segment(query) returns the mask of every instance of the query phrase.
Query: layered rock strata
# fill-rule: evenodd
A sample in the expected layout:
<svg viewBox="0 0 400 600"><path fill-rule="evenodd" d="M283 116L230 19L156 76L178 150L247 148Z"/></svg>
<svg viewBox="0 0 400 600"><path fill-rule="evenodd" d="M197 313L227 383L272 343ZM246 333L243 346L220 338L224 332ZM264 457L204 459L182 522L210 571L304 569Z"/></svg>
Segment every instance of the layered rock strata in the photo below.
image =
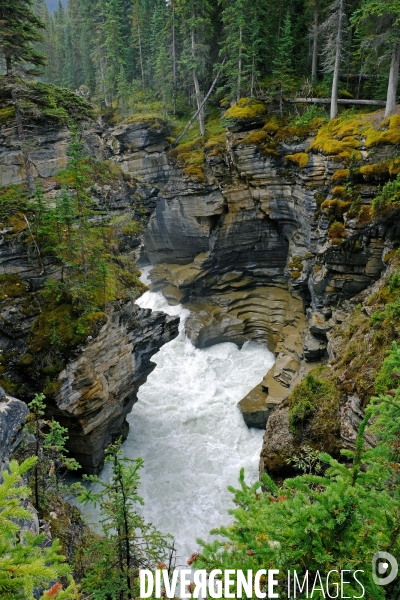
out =
<svg viewBox="0 0 400 600"><path fill-rule="evenodd" d="M95 473L101 469L105 447L115 438L127 435L128 427L126 418L137 398L137 392L155 366L151 358L162 346L178 335L178 318L141 309L132 302L118 302L107 308L106 323L82 344L71 349L66 366L59 376L61 388L48 402L48 416L54 416L69 429L68 449L86 472ZM0 314L0 366L3 374L26 390L25 399L30 399L35 391L32 374L24 373L23 358L28 349L28 339L34 323L41 311L40 291L47 279L60 279L60 269L49 256L38 257L27 228L23 225L14 228L12 221L0 230L0 274L4 276L19 276L3 296ZM60 183L55 176L67 163L68 130L64 127L40 123L26 130L26 136L33 144L30 155L46 199L50 204L60 192ZM98 182L90 190L94 208L93 222L106 210L108 215L140 216L144 200L150 195L151 187L133 178L117 176L107 184ZM0 153L0 186L23 183L24 179L22 156L15 128L8 125L1 128L3 144ZM109 154L109 137L103 138L104 128L100 127L84 131L84 140L90 154L100 159ZM120 235L121 252L130 252L141 243L141 239Z"/></svg>
<svg viewBox="0 0 400 600"><path fill-rule="evenodd" d="M332 175L345 165L337 159L319 153L309 154L307 166L301 169L285 156L306 151L312 138L279 144L278 156L264 156L257 146L246 141L252 131L249 126L242 130L238 127L227 133L227 150L224 156L206 156L206 184L191 180L172 164L167 167L164 154L160 179L154 179L154 172L145 168L142 149L138 155L143 177L161 189L146 231L145 244L147 259L156 267L151 271L152 289L161 290L171 304L181 302L192 311L185 325L188 336L199 347L223 341L233 341L239 344L248 339L263 343L276 352L277 362L264 379L239 405L249 425L264 427L270 410L287 396L295 383L310 369L307 364L327 358L327 335L334 325L342 322L349 309L349 301L380 277L386 256L397 243L399 232L397 222L379 222L363 225L350 221L346 223L347 238L333 247L328 236L329 219L327 213L319 209L321 196L329 199L333 187ZM381 148L370 150L362 149L364 163L381 161L391 150ZM116 160L128 168L133 149L121 143L111 160ZM365 184L360 191L365 203L376 195L376 185Z"/></svg>
<svg viewBox="0 0 400 600"><path fill-rule="evenodd" d="M284 399L313 362L326 359L329 330L343 321L351 308L351 300L380 277L386 258L397 243L399 234L397 221L381 220L365 225L346 220L346 238L338 245L332 245L328 237L329 219L326 211L320 209L321 199L332 199L332 174L346 166L339 160L317 152L310 153L303 169L285 157L307 150L312 139L294 139L279 144L273 154L263 153L257 144L249 142L250 134L259 131L259 124L231 128L227 133L226 152L206 155L205 182L196 181L185 175L168 157L167 126L159 120L121 125L111 128L101 126L85 134L88 146L96 157L116 162L129 175L139 175L147 186L144 190L144 206L150 218L146 231L144 260L156 266L151 273L152 289L161 290L171 304L181 302L191 310L191 317L186 321L187 334L196 345L203 346L227 340L241 344L247 339L266 344L277 356L277 362L264 379L239 405L249 425L264 427L271 408ZM364 164L380 162L394 153L390 147L366 148L361 141L360 149ZM359 190L364 202L369 203L376 193L376 184L364 183Z"/></svg>
<svg viewBox="0 0 400 600"><path fill-rule="evenodd" d="M68 427L68 447L85 472L96 473L102 465L104 450L115 438L121 435L126 438L129 427L125 419L137 399L137 392L155 366L150 358L165 344L172 340L178 333L179 317L173 317L146 309L141 309L132 302L108 314L108 320L95 340L89 343L82 349L77 358L69 363L59 376L62 385L50 410L61 424Z"/></svg>

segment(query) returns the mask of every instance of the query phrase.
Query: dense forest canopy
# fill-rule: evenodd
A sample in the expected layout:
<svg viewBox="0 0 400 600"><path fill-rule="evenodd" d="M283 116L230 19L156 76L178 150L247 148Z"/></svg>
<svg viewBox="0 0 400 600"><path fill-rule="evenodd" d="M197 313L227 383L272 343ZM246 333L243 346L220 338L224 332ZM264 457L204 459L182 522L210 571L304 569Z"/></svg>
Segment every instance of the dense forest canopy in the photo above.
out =
<svg viewBox="0 0 400 600"><path fill-rule="evenodd" d="M105 107L116 106L121 117L136 111L142 102L157 103L164 114L185 114L200 104L222 64L222 72L216 87L215 99L224 106L244 96L254 96L266 99L285 96L331 96L332 86L342 98L386 99L390 71L392 89L397 86L400 45L400 0L284 0L280 2L239 0L69 0L65 9L61 2L51 15L44 0L35 0L36 12L46 26L46 34L39 48L48 58L43 80L75 90L80 89L97 104Z"/></svg>

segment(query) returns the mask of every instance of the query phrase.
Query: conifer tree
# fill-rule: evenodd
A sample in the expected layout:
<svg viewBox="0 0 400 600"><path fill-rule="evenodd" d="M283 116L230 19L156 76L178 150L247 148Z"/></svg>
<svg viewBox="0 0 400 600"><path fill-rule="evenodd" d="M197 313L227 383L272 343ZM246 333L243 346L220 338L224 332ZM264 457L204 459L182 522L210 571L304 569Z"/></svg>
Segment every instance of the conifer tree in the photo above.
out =
<svg viewBox="0 0 400 600"><path fill-rule="evenodd" d="M363 0L361 7L354 13L352 21L356 24L362 40L361 45L368 50L383 51L383 57L389 57L390 67L387 91L387 97L385 113L385 117L391 116L396 110L396 99L399 75L400 57L400 4L399 0L385 0L385 2L377 0Z"/></svg>
<svg viewBox="0 0 400 600"><path fill-rule="evenodd" d="M112 466L111 481L106 481L94 475L85 476L86 480L95 484L100 491L82 489L79 499L85 504L92 504L99 507L104 536L93 549L93 554L99 557L91 571L83 581L85 591L96 592L98 599L112 597L121 600L138 597L138 568L153 568L163 561L172 545L169 536L164 536L148 523L137 513L135 506L144 502L137 492L140 480L139 471L144 461L140 458L133 460L123 456L121 449L121 440L107 447L105 461Z"/></svg>
<svg viewBox="0 0 400 600"><path fill-rule="evenodd" d="M34 465L33 474L33 490L35 507L40 513L48 502L50 493L59 491L60 477L63 471L79 469L79 465L74 459L69 457L65 446L68 439L67 429L63 427L54 419L48 420L44 418L45 412L44 394L36 394L34 398L29 404L30 413L27 423L27 429L35 438L34 456L38 459Z"/></svg>
<svg viewBox="0 0 400 600"><path fill-rule="evenodd" d="M56 540L45 542L44 534L37 535L29 529L29 523L33 518L32 510L27 507L30 490L24 483L23 477L37 462L37 457L33 457L26 460L20 465L14 460L10 461L9 469L2 472L2 480L0 484L0 597L5 600L33 600L38 597L38 592L51 586L50 590L43 593L42 600L51 597L60 600L77 600L81 597L74 582L69 576L70 568L64 562L64 558L60 553L60 543ZM63 585L57 580L68 576L70 580L68 587L63 590Z"/></svg>
<svg viewBox="0 0 400 600"><path fill-rule="evenodd" d="M238 103L242 93L244 64L247 58L246 53L246 47L247 35L246 22L248 19L248 2L245 0L234 0L234 1L223 2L223 10L221 16L223 24L224 40L221 48L220 55L226 58L224 69L224 73L231 96Z"/></svg>
<svg viewBox="0 0 400 600"><path fill-rule="evenodd" d="M273 63L273 74L279 87L279 95L280 111L283 115L283 93L289 88L293 74L292 60L293 40L291 30L291 21L289 12L287 11L283 25L276 57Z"/></svg>
<svg viewBox="0 0 400 600"><path fill-rule="evenodd" d="M325 34L326 38L324 53L325 55L325 71L332 74L331 100L330 117L332 119L336 118L338 113L338 94L340 70L343 53L343 45L346 28L346 13L345 15L346 0L334 0L330 5L328 17L321 27Z"/></svg>
<svg viewBox="0 0 400 600"><path fill-rule="evenodd" d="M194 87L194 92L197 108L199 109L202 103L203 97L203 92L201 88L201 81L205 76L207 72L207 65L209 58L209 43L211 24L211 19L210 19L212 8L209 0L178 0L177 5L177 10L179 15L183 40L183 50L180 61L182 70L186 75L191 74ZM204 108L198 113L200 136L205 136L205 125Z"/></svg>
<svg viewBox="0 0 400 600"><path fill-rule="evenodd" d="M54 13L54 35L55 39L54 43L55 47L55 72L52 79L49 78L49 80L60 86L66 86L65 77L66 47L65 37L66 17L64 8L60 0L59 1L58 6Z"/></svg>

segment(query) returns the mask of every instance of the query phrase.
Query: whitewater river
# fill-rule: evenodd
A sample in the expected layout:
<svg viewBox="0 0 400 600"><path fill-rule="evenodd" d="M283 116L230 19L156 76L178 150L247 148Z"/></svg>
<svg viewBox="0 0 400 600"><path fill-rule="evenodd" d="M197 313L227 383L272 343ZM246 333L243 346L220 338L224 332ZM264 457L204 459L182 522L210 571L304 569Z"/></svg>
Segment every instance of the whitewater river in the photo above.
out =
<svg viewBox="0 0 400 600"><path fill-rule="evenodd" d="M139 306L181 316L179 336L165 346L151 359L157 366L139 391L138 400L128 418L130 426L129 436L123 446L124 453L131 458L142 456L144 461L141 477L140 493L144 500L143 515L162 531L174 535L178 554L177 564L185 564L188 557L198 548L195 538L210 539L209 532L211 528L228 523L230 518L226 511L234 506L226 486L236 484L240 468L244 466L248 481L255 481L258 474L258 467L263 431L247 428L236 403L260 381L274 361L274 355L262 346L247 341L240 350L234 343L221 343L206 349L196 349L185 336L184 323L190 312L180 305L171 308L161 294L147 291L136 301ZM142 281L147 282L148 269L143 269ZM103 477L108 476L105 468Z"/></svg>

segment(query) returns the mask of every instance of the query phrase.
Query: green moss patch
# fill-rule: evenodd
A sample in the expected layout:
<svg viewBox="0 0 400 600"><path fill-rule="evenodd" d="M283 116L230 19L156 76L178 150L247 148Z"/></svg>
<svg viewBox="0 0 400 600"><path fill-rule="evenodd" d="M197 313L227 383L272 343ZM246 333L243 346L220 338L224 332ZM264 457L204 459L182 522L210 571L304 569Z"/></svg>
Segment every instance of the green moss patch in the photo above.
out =
<svg viewBox="0 0 400 600"><path fill-rule="evenodd" d="M2 125L15 119L15 111L13 106L8 106L10 107L1 108L0 111L0 125Z"/></svg>
<svg viewBox="0 0 400 600"><path fill-rule="evenodd" d="M363 145L367 148L381 144L391 144L396 145L400 143L400 119L398 114L383 121L379 127L374 125L375 114L359 115L355 116L349 113L343 113L343 115L330 121L325 125L320 128L316 137L310 145L309 150L314 151L321 152L330 156L335 156L344 161L349 163L353 157L360 161L362 156L358 149Z"/></svg>
<svg viewBox="0 0 400 600"><path fill-rule="evenodd" d="M169 158L176 162L179 167L182 168L185 174L192 178L202 182L205 181L205 165L204 142L202 138L198 138L190 142L180 144L168 152Z"/></svg>
<svg viewBox="0 0 400 600"><path fill-rule="evenodd" d="M299 153L291 154L285 156L285 160L288 161L296 163L302 169L306 167L308 163L309 159L309 154L301 152Z"/></svg>
<svg viewBox="0 0 400 600"><path fill-rule="evenodd" d="M28 210L29 204L27 196L26 184L20 185L12 185L0 188L0 222L5 222L9 217Z"/></svg>
<svg viewBox="0 0 400 600"><path fill-rule="evenodd" d="M330 376L328 368L319 366L311 371L300 384L296 386L289 398L289 427L294 435L300 435L306 429L308 438L311 442L322 444L324 448L334 452L338 448L339 418L340 394L334 381Z"/></svg>
<svg viewBox="0 0 400 600"><path fill-rule="evenodd" d="M226 111L223 118L225 124L243 124L250 123L254 121L260 121L266 112L266 107L264 103L253 98L241 98L240 100Z"/></svg>

